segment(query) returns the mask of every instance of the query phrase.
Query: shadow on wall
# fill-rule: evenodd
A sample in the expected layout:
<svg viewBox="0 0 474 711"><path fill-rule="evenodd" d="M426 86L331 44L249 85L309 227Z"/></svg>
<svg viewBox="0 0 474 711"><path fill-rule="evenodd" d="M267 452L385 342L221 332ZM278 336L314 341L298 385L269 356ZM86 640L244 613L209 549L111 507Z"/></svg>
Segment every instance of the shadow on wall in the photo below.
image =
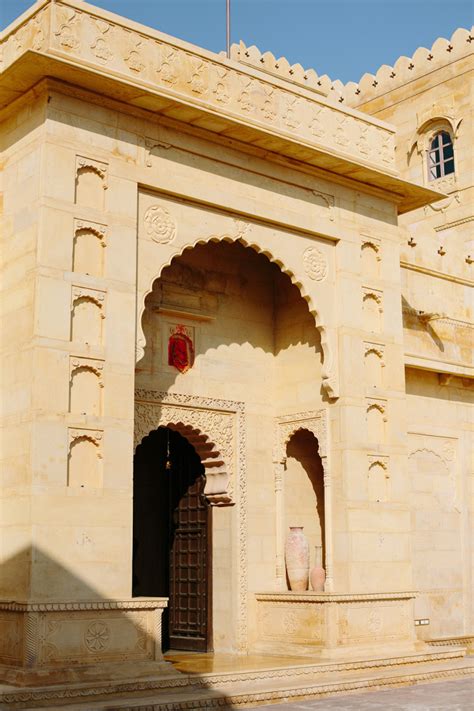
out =
<svg viewBox="0 0 474 711"><path fill-rule="evenodd" d="M289 277L265 256L237 242L231 243L221 241L195 246L174 259L155 282L152 291L146 298L142 321L146 342L144 358L137 364L137 376L159 376L162 390L172 386L179 375L175 369L167 367L168 322L184 320L194 335L195 358L205 355L215 363L256 368L264 362L268 371L269 361L263 359L256 351L275 356L276 368L281 364L287 379L295 360L295 352L298 348L298 373L292 373L300 381L306 377L311 383L321 368L322 352L320 335L307 303Z"/></svg>
<svg viewBox="0 0 474 711"><path fill-rule="evenodd" d="M201 708L205 699L212 699L211 705L232 709L224 694L209 689L204 678L197 673L182 673L163 658L161 650L161 614L167 599L142 597L116 600L103 597L100 592L68 569L67 564L60 562L35 546L24 549L2 563L0 574L0 708L49 708L61 704L94 702L94 708L117 709L111 702L138 693L137 708L148 704L179 702L182 695L189 701L199 700ZM35 589L35 598L28 602L23 598L14 599L10 591L16 588ZM108 566L99 560L93 566L107 574ZM78 526L76 544L86 535Z"/></svg>

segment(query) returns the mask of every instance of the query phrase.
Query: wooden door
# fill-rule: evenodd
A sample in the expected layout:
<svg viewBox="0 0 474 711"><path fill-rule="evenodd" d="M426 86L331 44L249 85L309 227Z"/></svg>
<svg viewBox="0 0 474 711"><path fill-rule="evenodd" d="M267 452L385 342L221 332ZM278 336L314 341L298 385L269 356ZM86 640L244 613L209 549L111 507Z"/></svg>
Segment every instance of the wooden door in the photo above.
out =
<svg viewBox="0 0 474 711"><path fill-rule="evenodd" d="M188 484L186 491L181 495L172 515L172 542L170 554L169 634L170 648L175 649L201 651L209 651L210 627L210 555L211 547L209 518L211 509L204 500L203 493L205 480L202 474L193 481L184 482L183 489Z"/></svg>
<svg viewBox="0 0 474 711"><path fill-rule="evenodd" d="M205 482L204 469L199 457L190 443L178 433L162 427L150 434L137 449L134 462L134 579L133 596L163 596L169 598L168 609L164 612L162 630L163 650L174 649L205 652L212 650L212 611L211 509L203 494Z"/></svg>

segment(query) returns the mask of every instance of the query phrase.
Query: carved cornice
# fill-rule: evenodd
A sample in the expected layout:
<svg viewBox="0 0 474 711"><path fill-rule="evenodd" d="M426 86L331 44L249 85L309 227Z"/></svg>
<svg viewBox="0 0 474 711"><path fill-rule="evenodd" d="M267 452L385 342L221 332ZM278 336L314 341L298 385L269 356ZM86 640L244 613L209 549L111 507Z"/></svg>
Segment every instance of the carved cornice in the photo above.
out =
<svg viewBox="0 0 474 711"><path fill-rule="evenodd" d="M346 603L366 601L390 601L415 599L418 594L415 590L405 592L371 593L303 593L303 594L288 592L254 593L256 600L261 601L293 603L312 603L317 604L331 602Z"/></svg>
<svg viewBox="0 0 474 711"><path fill-rule="evenodd" d="M133 25L125 19L72 0L59 0L35 11L20 25L15 25L0 41L3 46L3 69L7 67L29 50L96 70L105 75L142 85L145 90L162 93L168 98L258 126L270 127L273 133L281 133L292 139L300 139L326 150L346 155L353 160L367 162L394 174L394 129L381 121L335 104L312 90L293 84L286 84L279 79L256 69L169 38L149 28ZM87 158L87 165L102 172L106 185L104 165L91 165Z"/></svg>
<svg viewBox="0 0 474 711"><path fill-rule="evenodd" d="M141 610L146 609L153 610L167 607L168 598L136 598L129 600L105 600L74 602L52 602L48 603L40 602L26 602L8 601L0 600L0 610L4 610L23 613L38 612L44 613L51 612L65 612L72 611L76 612L100 610Z"/></svg>

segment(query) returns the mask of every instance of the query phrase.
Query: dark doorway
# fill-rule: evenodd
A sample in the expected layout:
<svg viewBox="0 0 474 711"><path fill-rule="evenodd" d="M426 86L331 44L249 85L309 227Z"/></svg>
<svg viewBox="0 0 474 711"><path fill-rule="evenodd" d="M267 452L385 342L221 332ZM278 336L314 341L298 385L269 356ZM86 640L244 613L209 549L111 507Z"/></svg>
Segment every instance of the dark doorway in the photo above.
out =
<svg viewBox="0 0 474 711"><path fill-rule="evenodd" d="M137 448L134 460L133 553L133 596L156 596L169 598L168 608L163 615L163 650L174 649L205 652L212 651L211 605L211 530L211 509L203 494L205 482L204 468L193 446L180 434L168 428L161 427L145 438Z"/></svg>

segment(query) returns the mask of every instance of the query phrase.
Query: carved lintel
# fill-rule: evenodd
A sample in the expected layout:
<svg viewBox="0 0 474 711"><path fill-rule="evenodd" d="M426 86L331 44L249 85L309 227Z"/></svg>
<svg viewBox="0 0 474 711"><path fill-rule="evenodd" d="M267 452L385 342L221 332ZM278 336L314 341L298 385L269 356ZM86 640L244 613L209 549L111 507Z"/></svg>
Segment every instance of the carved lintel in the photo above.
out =
<svg viewBox="0 0 474 711"><path fill-rule="evenodd" d="M107 233L107 226L103 224L98 223L75 218L74 221L74 232L75 236L79 231L88 231L93 233L100 238L104 244L106 239Z"/></svg>
<svg viewBox="0 0 474 711"><path fill-rule="evenodd" d="M371 247L376 253L376 259L380 262L382 258L382 243L380 238L371 235L367 233L361 233L361 249L367 245Z"/></svg>
<svg viewBox="0 0 474 711"><path fill-rule="evenodd" d="M76 156L76 177L79 170L88 168L96 172L102 180L102 186L104 190L108 187L107 181L108 167L107 163L83 156Z"/></svg>
<svg viewBox="0 0 474 711"><path fill-rule="evenodd" d="M363 297L363 301L366 301L367 299L371 299L375 300L378 305L380 313L383 313L383 292L380 290L365 286L362 287Z"/></svg>
<svg viewBox="0 0 474 711"><path fill-rule="evenodd" d="M104 361L99 359L94 359L86 357L78 356L70 356L70 374L72 374L79 369L85 368L92 371L101 379L102 377L104 366ZM103 386L102 379L100 385Z"/></svg>
<svg viewBox="0 0 474 711"><path fill-rule="evenodd" d="M103 437L103 431L94 429L82 428L68 428L68 434L69 444L70 446L75 442L80 439L86 439L94 443L98 447L99 447Z"/></svg>
<svg viewBox="0 0 474 711"><path fill-rule="evenodd" d="M383 344L372 342L364 342L364 356L370 353L375 353L379 357L381 366L385 368L385 345Z"/></svg>
<svg viewBox="0 0 474 711"><path fill-rule="evenodd" d="M389 464L389 457L385 455L373 454L369 454L367 460L368 458L368 467L369 469L376 465L381 466L387 473Z"/></svg>

